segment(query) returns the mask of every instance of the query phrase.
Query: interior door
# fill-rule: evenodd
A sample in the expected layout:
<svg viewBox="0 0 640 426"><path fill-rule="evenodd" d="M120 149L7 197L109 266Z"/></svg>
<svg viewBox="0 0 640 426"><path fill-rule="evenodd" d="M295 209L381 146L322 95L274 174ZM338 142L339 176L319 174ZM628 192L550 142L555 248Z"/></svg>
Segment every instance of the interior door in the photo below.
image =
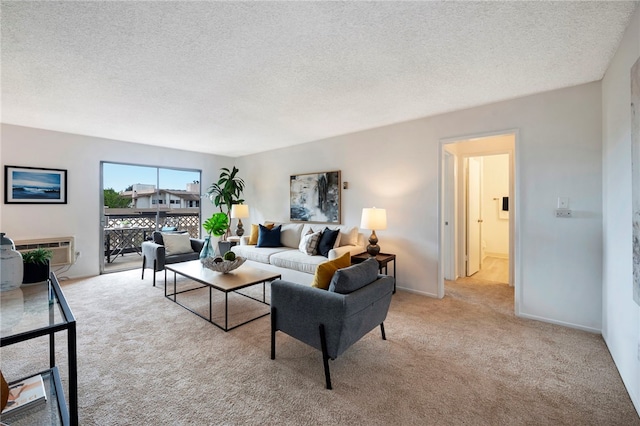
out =
<svg viewBox="0 0 640 426"><path fill-rule="evenodd" d="M443 269L444 275L444 279L449 280L456 280L455 255L455 170L455 155L445 151L444 156L444 211L443 215L444 239L444 254L443 258L444 262Z"/></svg>
<svg viewBox="0 0 640 426"><path fill-rule="evenodd" d="M481 164L479 158L469 157L467 164L467 198L466 207L467 215L467 252L466 275L471 276L480 270L481 256L481 226L482 222L481 213Z"/></svg>

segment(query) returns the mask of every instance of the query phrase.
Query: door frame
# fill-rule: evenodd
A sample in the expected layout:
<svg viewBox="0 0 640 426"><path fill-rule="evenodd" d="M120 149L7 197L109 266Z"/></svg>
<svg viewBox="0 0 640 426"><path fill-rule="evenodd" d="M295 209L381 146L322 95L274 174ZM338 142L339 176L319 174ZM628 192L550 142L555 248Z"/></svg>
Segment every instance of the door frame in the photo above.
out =
<svg viewBox="0 0 640 426"><path fill-rule="evenodd" d="M202 200L202 179L203 171L200 169L193 169L181 167L176 167L138 163L131 163L122 161L100 160L99 177L99 189L98 193L99 203L99 251L97 255L99 260L99 275L114 272L118 272L117 270L111 271L106 271L104 255L105 240L104 235L105 220L104 199L104 164L111 164L136 167L156 168L156 190L160 191L160 170L169 170L189 172L194 172L199 174L200 190L200 200ZM202 215L202 202L199 202L198 211L201 233ZM158 230L158 213L156 213L156 230Z"/></svg>
<svg viewBox="0 0 640 426"><path fill-rule="evenodd" d="M445 229L445 213L447 208L457 210L455 203L456 197L445 196L446 190L451 184L446 182L447 176L445 163L448 153L447 147L451 148L452 144L463 142L477 142L481 144L483 139L494 137L511 135L513 139L512 148L507 150L503 149L498 150L485 148L479 144L477 151L469 152L464 155L469 156L480 156L498 154L509 154L510 181L509 190L509 284L514 287L514 296L515 314L519 315L521 303L521 278L520 215L520 199L519 195L520 181L519 146L519 129L505 129L505 130L472 134L440 139L439 184L438 186L440 205L438 213L439 252L438 285L437 297L442 298L445 294L445 267L450 267L450 263L446 261L446 253L456 241L451 239L451 234L457 234L457 232L447 233ZM445 208L445 202L449 204Z"/></svg>
<svg viewBox="0 0 640 426"><path fill-rule="evenodd" d="M443 241L455 241L457 234L457 225L455 207L455 201L457 192L457 188L455 184L457 181L457 168L455 155L445 150L443 153L443 200L442 205ZM443 274L443 279L455 279L458 271L458 264L455 252L455 243L443 246L442 256Z"/></svg>

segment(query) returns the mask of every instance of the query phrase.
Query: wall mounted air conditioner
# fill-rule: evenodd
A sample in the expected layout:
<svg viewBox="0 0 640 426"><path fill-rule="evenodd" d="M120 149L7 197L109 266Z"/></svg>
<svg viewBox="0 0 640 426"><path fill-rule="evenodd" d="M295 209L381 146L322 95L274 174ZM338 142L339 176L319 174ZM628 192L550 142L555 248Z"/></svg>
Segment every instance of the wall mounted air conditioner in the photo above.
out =
<svg viewBox="0 0 640 426"><path fill-rule="evenodd" d="M74 237L56 237L52 238L43 238L27 240L15 240L14 242L17 250L22 253L39 248L43 248L51 250L53 253L53 257L50 263L51 266L59 266L70 265L74 263Z"/></svg>

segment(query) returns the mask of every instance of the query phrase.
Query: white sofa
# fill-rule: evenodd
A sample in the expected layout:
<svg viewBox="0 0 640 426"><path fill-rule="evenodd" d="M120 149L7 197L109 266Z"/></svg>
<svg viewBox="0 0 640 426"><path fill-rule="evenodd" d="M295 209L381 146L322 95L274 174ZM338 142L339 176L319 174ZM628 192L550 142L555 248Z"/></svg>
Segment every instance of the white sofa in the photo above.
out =
<svg viewBox="0 0 640 426"><path fill-rule="evenodd" d="M282 279L302 284L311 285L317 265L325 261L337 258L347 252L353 255L366 251L366 240L363 234L356 227L340 225L291 223L274 223L281 226L281 247L258 247L254 245L249 245L249 236L241 237L240 244L230 248L236 255L248 259L244 264L282 274ZM316 255L309 255L299 249L301 239L311 228L314 232L326 229L340 230L340 235L336 246L328 252L328 256Z"/></svg>

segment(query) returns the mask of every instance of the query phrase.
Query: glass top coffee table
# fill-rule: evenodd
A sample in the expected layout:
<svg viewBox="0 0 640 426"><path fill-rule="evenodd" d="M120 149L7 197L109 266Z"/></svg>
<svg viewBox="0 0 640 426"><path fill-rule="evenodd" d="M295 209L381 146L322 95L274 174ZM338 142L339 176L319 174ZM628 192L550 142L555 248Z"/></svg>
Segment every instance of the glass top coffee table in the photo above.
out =
<svg viewBox="0 0 640 426"><path fill-rule="evenodd" d="M266 283L282 277L278 274L244 265L227 274L213 271L204 267L199 260L191 261L165 265L165 297L220 328L226 332L260 318L269 315L269 311L229 327L229 293L235 293L263 304L270 305L266 300ZM178 300L178 295L196 291L208 287L208 316L200 313ZM224 293L224 324L217 323L213 317L213 296L214 289ZM262 283L262 299L238 291ZM190 286L186 289L178 291L177 280L178 274L198 284L196 287ZM167 282L167 271L174 272L172 293Z"/></svg>

